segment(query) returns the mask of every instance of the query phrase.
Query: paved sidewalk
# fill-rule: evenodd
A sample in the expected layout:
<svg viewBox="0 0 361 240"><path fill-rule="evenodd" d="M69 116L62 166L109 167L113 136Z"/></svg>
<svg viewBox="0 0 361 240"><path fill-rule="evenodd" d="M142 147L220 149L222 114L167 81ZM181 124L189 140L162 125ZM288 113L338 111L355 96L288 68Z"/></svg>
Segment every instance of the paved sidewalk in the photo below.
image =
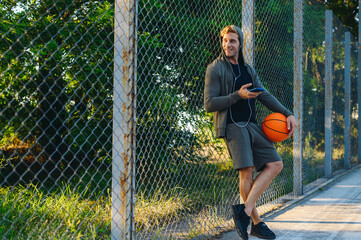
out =
<svg viewBox="0 0 361 240"><path fill-rule="evenodd" d="M278 240L301 240L306 239L310 240L319 239L353 239L361 240L361 168L359 167L347 173L340 178L326 186L315 193L283 209L270 214L263 219L267 224L275 233ZM222 234L220 239L229 240L237 240L241 239L235 231ZM248 239L260 239L250 235Z"/></svg>

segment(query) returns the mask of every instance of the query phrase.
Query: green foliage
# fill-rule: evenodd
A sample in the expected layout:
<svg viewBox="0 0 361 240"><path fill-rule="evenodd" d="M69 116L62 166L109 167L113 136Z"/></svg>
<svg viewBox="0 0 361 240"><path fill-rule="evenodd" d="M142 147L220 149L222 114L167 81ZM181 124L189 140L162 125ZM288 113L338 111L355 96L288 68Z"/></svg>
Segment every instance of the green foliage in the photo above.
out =
<svg viewBox="0 0 361 240"><path fill-rule="evenodd" d="M304 166L303 175L303 182L304 184L308 184L324 176L324 151L319 151L317 145L315 148L316 137L310 133L309 132L305 139L305 144L303 152L303 168Z"/></svg>
<svg viewBox="0 0 361 240"><path fill-rule="evenodd" d="M137 195L135 211L135 217L136 227L137 231L148 229L161 228L167 224L179 220L182 212L189 211L192 205L192 202L188 195L187 197L183 189L177 188L172 189L169 191L166 189L162 189L160 186L153 196L150 197L141 192L140 191Z"/></svg>
<svg viewBox="0 0 361 240"><path fill-rule="evenodd" d="M80 194L66 186L50 194L39 189L33 185L28 186L8 187L0 188L0 215L8 221L2 221L0 228L0 235L4 236L8 239L72 239L76 238L97 239L104 239L108 237L110 233L110 199L102 198L97 199L97 202L82 199Z"/></svg>
<svg viewBox="0 0 361 240"><path fill-rule="evenodd" d="M47 155L47 159L58 163L62 171L69 167L75 170L70 173L64 171L58 181L65 181L69 184L59 190L54 181L43 182L41 190L34 186L9 188L1 188L0 215L7 216L16 223L1 221L0 234L9 233L10 238L33 237L53 238L56 231L60 231L63 239L73 235L82 238L107 238L109 233L109 199L100 199L110 187L111 143L112 130L113 52L114 5L108 1L53 0L33 1L21 1L7 0L0 3L0 90L0 141L2 149L10 144L15 137L41 146L40 152ZM138 199L136 209L140 220L135 224L138 230L164 225L180 219L186 213L212 212L213 207L224 203L225 199L231 202L238 197L237 175L227 154L222 140L212 138L212 116L203 111L203 88L205 67L220 53L219 32L224 26L231 24L241 25L241 1L195 0L176 1L172 0L140 0L138 4L136 108L136 174ZM290 1L275 1L263 0L256 3L256 68L263 83L288 108L292 108L293 84L293 6ZM305 58L304 81L304 129L307 136L305 154L309 174L306 183L320 176L320 154L324 147L324 56L324 8L305 5L305 19L304 40ZM284 160L284 171L271 186L275 193L269 197L273 199L292 191L292 144L289 140L276 146ZM335 123L339 128L343 121L341 109L337 108ZM19 183L3 173L2 181L9 185ZM340 65L335 65L335 77L340 80ZM6 165L9 161L1 154L0 164ZM338 81L335 85L335 91L341 92L342 86ZM335 54L337 59L342 59L342 53L338 48ZM335 96L335 103L342 102L342 94ZM7 164L7 174L12 171ZM26 150L34 148L30 143ZM335 142L343 142L342 137ZM147 214L140 216L145 209Z"/></svg>
<svg viewBox="0 0 361 240"><path fill-rule="evenodd" d="M324 105L325 99L325 80L324 82L325 70L324 60L325 52L325 47L324 43L325 35L324 27L325 21L325 7L320 4L306 4L304 11L304 60L305 58L303 75L304 79L303 94L304 94L303 103L304 115L303 113L304 134L305 136L312 135L312 138L307 138L307 141L306 145L312 148L320 150L324 149L324 113L325 109Z"/></svg>
<svg viewBox="0 0 361 240"><path fill-rule="evenodd" d="M358 37L358 22L355 17L357 17L359 12L358 9L358 1L356 0L341 1L339 0L323 0L320 2L323 2L327 7L333 11L333 12L342 22L357 39Z"/></svg>
<svg viewBox="0 0 361 240"><path fill-rule="evenodd" d="M112 108L112 87L113 75L112 71L113 51L113 18L114 12L113 5L105 1L59 1L55 3L51 1L23 1L19 3L8 1L6 5L0 5L0 16L3 20L0 25L1 34L5 41L0 42L0 53L3 58L0 65L1 78L0 85L2 91L0 95L0 107L4 110L0 116L0 126L3 130L7 126L14 128L20 139L38 140L46 154L55 161L65 157L71 159L73 154L79 160L109 159L111 130ZM70 146L72 153L67 150Z"/></svg>
<svg viewBox="0 0 361 240"><path fill-rule="evenodd" d="M154 182L163 181L167 179L182 178L183 168L187 162L205 162L203 158L197 156L197 152L201 149L204 141L210 141L201 137L204 130L198 122L204 116L203 103L203 89L205 68L217 55L220 51L218 36L220 29L226 25L235 22L240 22L240 17L237 12L240 8L240 4L223 3L216 1L188 1L176 2L168 0L164 1L139 1L138 47L137 94L137 168L139 184L145 186L152 186ZM226 8L229 14L226 21L213 14L213 9L207 6L216 6L221 4L237 5L239 9Z"/></svg>

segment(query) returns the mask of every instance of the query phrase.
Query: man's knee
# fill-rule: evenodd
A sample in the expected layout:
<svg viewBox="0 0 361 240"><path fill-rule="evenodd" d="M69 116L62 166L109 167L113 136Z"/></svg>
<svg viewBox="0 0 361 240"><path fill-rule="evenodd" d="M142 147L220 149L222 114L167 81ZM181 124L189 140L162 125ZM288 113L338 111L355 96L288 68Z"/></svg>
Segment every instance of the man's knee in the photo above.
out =
<svg viewBox="0 0 361 240"><path fill-rule="evenodd" d="M276 174L280 173L283 168L283 162L281 161L277 161L275 162L267 163L266 166L267 168L271 169L276 173L278 173Z"/></svg>

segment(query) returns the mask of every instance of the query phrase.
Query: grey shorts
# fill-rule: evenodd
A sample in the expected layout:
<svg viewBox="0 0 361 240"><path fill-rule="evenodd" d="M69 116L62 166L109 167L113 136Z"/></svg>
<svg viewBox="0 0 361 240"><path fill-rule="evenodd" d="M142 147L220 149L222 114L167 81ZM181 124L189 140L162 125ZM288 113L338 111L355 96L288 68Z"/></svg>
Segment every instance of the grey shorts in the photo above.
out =
<svg viewBox="0 0 361 240"><path fill-rule="evenodd" d="M256 171L262 171L266 164L272 162L278 161L282 161L282 160L275 148L273 142L272 142L266 138L260 126L254 123L250 122L246 127L240 127L235 124L227 124L225 141L230 155L233 161L233 166L236 170L241 168L248 167L255 167ZM241 126L245 125L244 121L237 124Z"/></svg>

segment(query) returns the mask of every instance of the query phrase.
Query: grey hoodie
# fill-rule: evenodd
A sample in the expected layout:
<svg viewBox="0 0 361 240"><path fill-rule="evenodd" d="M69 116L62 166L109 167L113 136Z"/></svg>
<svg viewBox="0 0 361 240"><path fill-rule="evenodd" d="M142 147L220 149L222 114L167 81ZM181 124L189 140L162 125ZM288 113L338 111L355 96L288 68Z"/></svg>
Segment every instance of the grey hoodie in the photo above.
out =
<svg viewBox="0 0 361 240"><path fill-rule="evenodd" d="M237 91L234 91L233 87L234 75L233 77L232 67L222 47L222 38L220 38L222 51L219 57L214 60L207 68L205 77L204 98L204 105L206 112L213 112L214 127L217 139L225 137L225 133L227 122L227 114L229 110L229 107L241 99ZM283 114L287 117L293 114L287 109L272 95L266 90L260 94L257 98L261 103L273 112L278 112ZM249 64L245 63L246 68L252 79L253 84L251 88L257 87L264 88L257 75L256 71ZM235 27L239 34L241 47L243 45L243 34L240 28ZM240 51L239 58L239 63L244 62L240 59L243 58L242 51Z"/></svg>

